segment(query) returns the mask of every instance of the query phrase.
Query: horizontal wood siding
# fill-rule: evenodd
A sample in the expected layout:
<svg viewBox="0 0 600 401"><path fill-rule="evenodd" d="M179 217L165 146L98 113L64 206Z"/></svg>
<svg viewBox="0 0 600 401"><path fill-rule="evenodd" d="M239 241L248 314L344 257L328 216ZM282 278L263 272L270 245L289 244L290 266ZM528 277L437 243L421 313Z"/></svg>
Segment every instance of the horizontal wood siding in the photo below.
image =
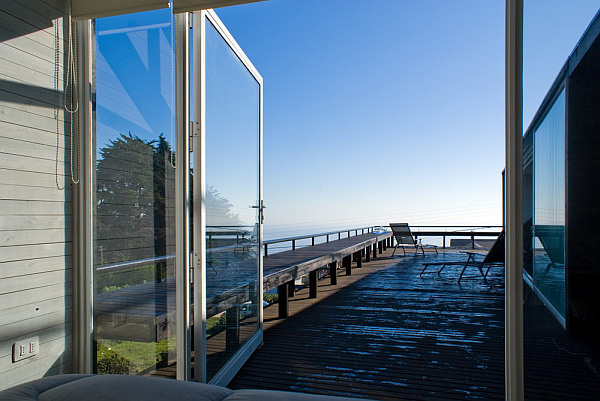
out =
<svg viewBox="0 0 600 401"><path fill-rule="evenodd" d="M49 375L72 372L72 227L72 186L70 176L71 143L69 122L71 117L64 111L65 49L65 27L63 23L66 2L59 0L1 0L0 5L0 390L16 384ZM12 363L12 346L14 342L33 336L40 336L40 350L38 356ZM59 32L59 48L55 49L55 24ZM58 67L54 59L57 55L59 62ZM58 85L54 80L58 71Z"/></svg>

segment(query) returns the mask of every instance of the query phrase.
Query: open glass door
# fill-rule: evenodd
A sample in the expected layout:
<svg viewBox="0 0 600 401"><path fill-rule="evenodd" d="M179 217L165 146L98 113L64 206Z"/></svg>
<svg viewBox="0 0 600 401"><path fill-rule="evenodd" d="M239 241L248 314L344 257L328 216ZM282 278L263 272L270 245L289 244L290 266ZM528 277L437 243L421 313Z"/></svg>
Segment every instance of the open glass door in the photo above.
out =
<svg viewBox="0 0 600 401"><path fill-rule="evenodd" d="M177 358L176 330L178 322L176 318L175 185L176 170L175 161L174 90L174 20L170 9L165 9L96 19L94 25L93 69L94 73L93 146L94 162L93 252L94 284L94 372L102 374L131 374L152 375L173 366Z"/></svg>
<svg viewBox="0 0 600 401"><path fill-rule="evenodd" d="M194 289L194 311L195 376L197 380L220 384L228 382L262 340L262 272L261 241L262 236L261 177L262 107L262 79L240 48L213 11L209 10L194 15L194 102L193 159Z"/></svg>

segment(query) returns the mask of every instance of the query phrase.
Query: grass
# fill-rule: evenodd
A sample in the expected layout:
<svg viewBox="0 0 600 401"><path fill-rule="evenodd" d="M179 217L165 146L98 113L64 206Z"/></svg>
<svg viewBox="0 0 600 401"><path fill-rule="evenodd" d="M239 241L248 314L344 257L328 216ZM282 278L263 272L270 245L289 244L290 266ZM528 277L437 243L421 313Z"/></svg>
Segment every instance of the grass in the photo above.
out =
<svg viewBox="0 0 600 401"><path fill-rule="evenodd" d="M110 358L114 359L113 355L126 359L129 363L129 374L137 374L149 368L161 363L167 363L169 353L176 353L176 345L175 336L156 342L147 342L108 340L103 339L98 341L98 365L104 359ZM119 361L116 367L114 363L109 365L108 371L101 373L113 373L110 369L119 369L123 362Z"/></svg>

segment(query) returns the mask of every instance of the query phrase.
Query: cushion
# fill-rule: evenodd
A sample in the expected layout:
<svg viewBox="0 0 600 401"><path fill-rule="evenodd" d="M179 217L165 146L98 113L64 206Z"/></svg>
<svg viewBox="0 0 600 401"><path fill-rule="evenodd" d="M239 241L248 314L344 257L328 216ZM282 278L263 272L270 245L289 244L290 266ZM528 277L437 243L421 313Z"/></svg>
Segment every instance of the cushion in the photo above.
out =
<svg viewBox="0 0 600 401"><path fill-rule="evenodd" d="M149 401L247 401L251 400L262 401L347 401L356 399L345 398L290 392L263 390L238 390L234 391L227 388L213 385L141 376L113 375L88 375L72 374L47 377L13 387L0 393L0 400L5 401Z"/></svg>

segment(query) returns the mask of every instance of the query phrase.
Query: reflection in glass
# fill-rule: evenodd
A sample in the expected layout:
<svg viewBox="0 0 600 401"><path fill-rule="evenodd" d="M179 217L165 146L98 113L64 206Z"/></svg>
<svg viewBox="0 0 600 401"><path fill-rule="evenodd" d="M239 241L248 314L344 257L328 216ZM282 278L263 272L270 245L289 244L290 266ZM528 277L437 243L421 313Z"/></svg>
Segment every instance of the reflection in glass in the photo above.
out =
<svg viewBox="0 0 600 401"><path fill-rule="evenodd" d="M533 242L532 236L533 228L533 144L532 135L528 135L523 140L523 166L523 252L523 268L527 276L531 279L533 276L533 250L532 248Z"/></svg>
<svg viewBox="0 0 600 401"><path fill-rule="evenodd" d="M565 317L565 271L564 267L565 253L565 99L563 90L546 116L543 121L534 133L534 238L533 242L534 252L534 284L537 288L563 318Z"/></svg>
<svg viewBox="0 0 600 401"><path fill-rule="evenodd" d="M95 290L94 331L97 355L96 368L97 373L146 374L175 361L175 284L174 280L175 252L175 195L173 141L173 68L172 15L169 9L95 20L95 101L96 189L94 225L94 246Z"/></svg>
<svg viewBox="0 0 600 401"><path fill-rule="evenodd" d="M206 21L206 166L206 208L207 280L207 380L211 379L258 329L257 306L259 302L259 262L257 209L250 207L258 204L259 140L259 115L260 89L258 83L211 23Z"/></svg>

